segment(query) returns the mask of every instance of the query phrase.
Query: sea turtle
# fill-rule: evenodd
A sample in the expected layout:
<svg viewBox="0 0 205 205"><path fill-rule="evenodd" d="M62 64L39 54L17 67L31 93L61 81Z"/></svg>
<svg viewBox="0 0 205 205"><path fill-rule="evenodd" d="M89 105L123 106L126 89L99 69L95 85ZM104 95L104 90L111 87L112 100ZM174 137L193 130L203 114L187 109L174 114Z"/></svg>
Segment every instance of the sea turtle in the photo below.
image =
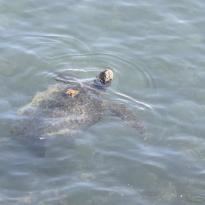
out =
<svg viewBox="0 0 205 205"><path fill-rule="evenodd" d="M22 119L20 128L17 134L19 136L26 136L26 138L35 137L36 140L41 139L45 139L51 136L61 136L59 135L67 136L71 135L80 129L82 129L90 126L101 120L105 115L110 114L117 116L134 128L143 133L143 126L137 118L135 114L124 105L114 102L112 102L105 97L106 89L110 86L113 79L113 71L110 69L105 69L91 82L82 83L71 77L58 77L55 79L61 82L51 86L45 91L37 93L29 104L21 108L18 112L18 114Z"/></svg>

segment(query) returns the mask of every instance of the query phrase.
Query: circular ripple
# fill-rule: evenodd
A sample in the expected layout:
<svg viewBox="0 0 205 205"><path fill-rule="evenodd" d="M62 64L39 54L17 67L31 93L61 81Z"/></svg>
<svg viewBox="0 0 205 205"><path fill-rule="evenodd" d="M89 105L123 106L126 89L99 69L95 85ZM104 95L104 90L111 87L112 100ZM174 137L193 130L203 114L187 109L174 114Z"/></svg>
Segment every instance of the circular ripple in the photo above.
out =
<svg viewBox="0 0 205 205"><path fill-rule="evenodd" d="M155 83L147 70L141 61L137 59L137 63L133 63L120 57L111 54L95 53L85 53L87 54L82 54L72 55L74 54L59 55L49 59L52 63L57 64L60 62L59 69L50 70L43 73L50 76L54 76L59 73L67 76L72 75L81 78L86 78L95 77L96 73L100 72L103 68L109 67L113 69L115 74L113 85L111 90L114 95L118 96L119 100L125 101L132 102L137 105L138 109L151 109L152 107L146 103L136 99L124 93L132 93L138 90L140 91L144 89L155 88Z"/></svg>

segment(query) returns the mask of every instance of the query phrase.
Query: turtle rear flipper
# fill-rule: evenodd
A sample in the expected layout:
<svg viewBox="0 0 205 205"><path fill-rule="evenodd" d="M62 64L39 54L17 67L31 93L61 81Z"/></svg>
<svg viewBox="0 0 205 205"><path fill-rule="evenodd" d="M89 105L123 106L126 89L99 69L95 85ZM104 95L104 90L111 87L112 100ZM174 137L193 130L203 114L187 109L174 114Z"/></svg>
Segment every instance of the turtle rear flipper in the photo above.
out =
<svg viewBox="0 0 205 205"><path fill-rule="evenodd" d="M24 146L25 146L25 148L32 152L35 155L39 157L45 157L46 149L46 139L42 137L34 136L18 136L17 139L18 142Z"/></svg>
<svg viewBox="0 0 205 205"><path fill-rule="evenodd" d="M33 153L39 157L45 157L46 149L46 139L41 137L36 137L29 142L27 144L28 148L30 148L30 149ZM33 142L31 141L33 140Z"/></svg>

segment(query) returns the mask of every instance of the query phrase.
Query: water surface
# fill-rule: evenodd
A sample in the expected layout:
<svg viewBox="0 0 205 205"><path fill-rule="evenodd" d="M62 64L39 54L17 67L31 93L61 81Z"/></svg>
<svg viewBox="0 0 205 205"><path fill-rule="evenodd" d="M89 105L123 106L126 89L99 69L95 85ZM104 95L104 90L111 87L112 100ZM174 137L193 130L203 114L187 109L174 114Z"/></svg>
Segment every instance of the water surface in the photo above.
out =
<svg viewBox="0 0 205 205"><path fill-rule="evenodd" d="M205 16L204 12L205 4L202 0L186 0L181 1L171 0L142 1L134 0L123 1L71 0L51 1L27 0L12 1L0 0L0 134L0 204L11 205L25 205L29 204L42 205L76 205L80 204L91 205L116 205L124 204L135 205L147 205L151 204L162 205L205 205L205 141L204 137L205 105L205 69L205 62L204 58L205 48ZM115 80L109 92L111 99L124 103L143 121L146 127L146 132L143 136L120 121L107 118L71 139L56 139L48 146L45 158L40 158L24 146L16 141L10 131L11 125L17 121L16 111L31 100L36 92L44 90L50 85L54 83L53 77L58 73L74 74L83 79L92 78L106 66L113 67L115 74Z"/></svg>

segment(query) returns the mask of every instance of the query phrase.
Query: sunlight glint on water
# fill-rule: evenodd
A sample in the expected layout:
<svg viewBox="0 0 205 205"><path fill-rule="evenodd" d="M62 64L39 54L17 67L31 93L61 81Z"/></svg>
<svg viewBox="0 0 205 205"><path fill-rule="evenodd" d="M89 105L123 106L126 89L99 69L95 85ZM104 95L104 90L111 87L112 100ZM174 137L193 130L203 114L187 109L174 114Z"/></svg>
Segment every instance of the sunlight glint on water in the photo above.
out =
<svg viewBox="0 0 205 205"><path fill-rule="evenodd" d="M122 204L137 205L147 205L151 204L164 205L205 205L205 141L204 137L205 105L205 81L204 38L205 34L204 19L205 2L201 0L175 1L168 0L144 1L129 0L125 1L99 1L95 0L73 1L52 1L26 0L12 1L0 0L0 136L0 204L9 205L60 205L76 205L80 204L91 205L118 205ZM143 136L124 124L120 120L110 117L106 117L100 122L70 138L56 138L48 140L45 157L41 158L15 139L15 132L11 129L15 123L20 120L16 114L17 110L28 103L37 92L45 90L49 85L57 83L54 79L57 74L74 75L82 82L94 78L104 67L111 67L114 71L114 81L106 96L113 101L124 103L144 122L146 132Z"/></svg>

